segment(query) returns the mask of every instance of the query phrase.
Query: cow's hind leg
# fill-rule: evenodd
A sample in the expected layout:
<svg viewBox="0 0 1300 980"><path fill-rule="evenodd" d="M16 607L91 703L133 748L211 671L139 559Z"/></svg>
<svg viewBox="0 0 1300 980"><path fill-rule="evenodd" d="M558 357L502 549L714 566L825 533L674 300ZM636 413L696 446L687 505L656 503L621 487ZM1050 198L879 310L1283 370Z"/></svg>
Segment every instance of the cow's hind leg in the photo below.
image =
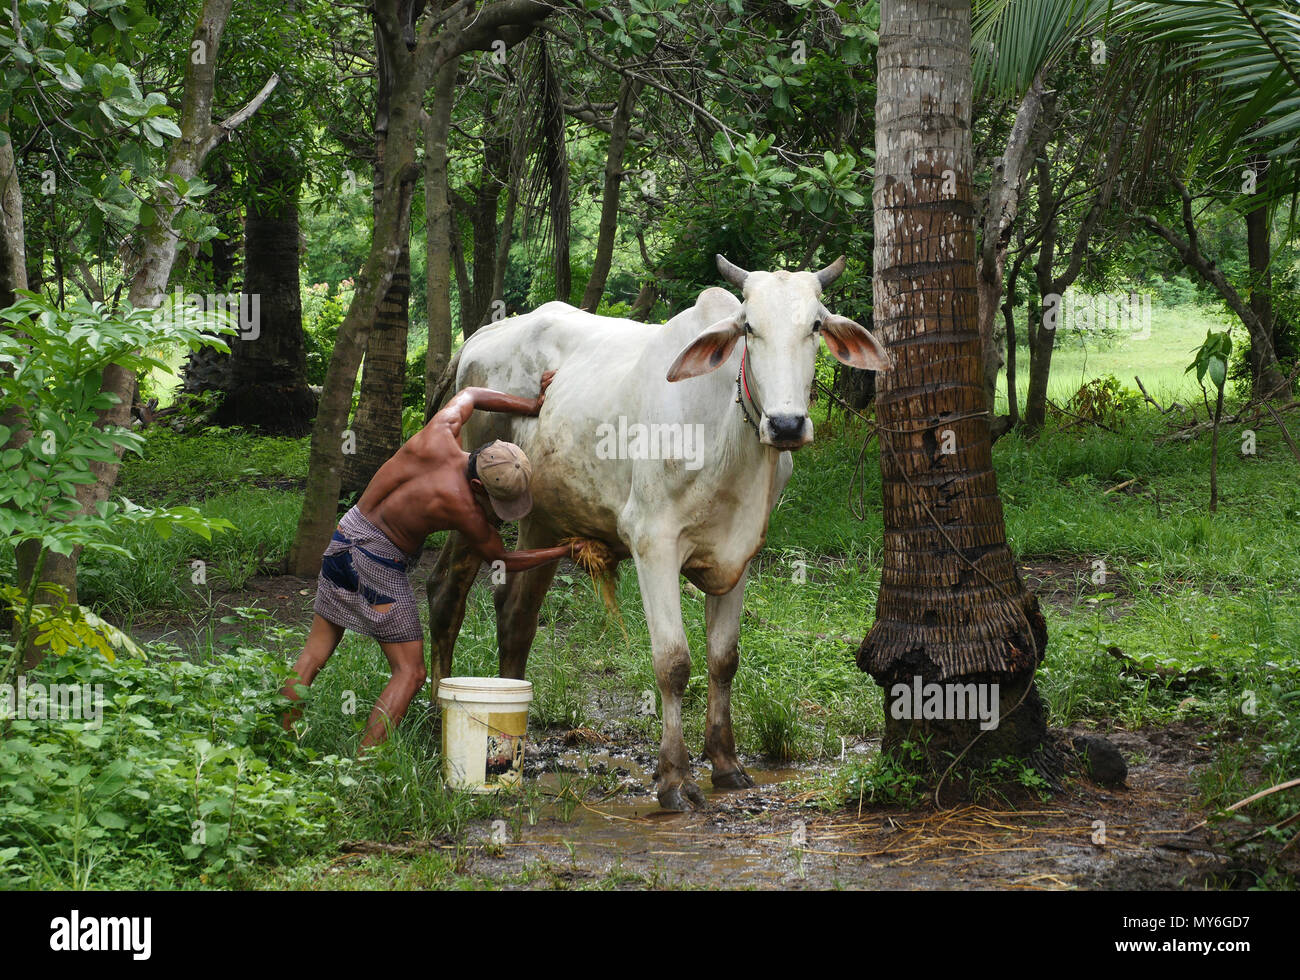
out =
<svg viewBox="0 0 1300 980"><path fill-rule="evenodd" d="M523 679L529 653L537 631L539 610L556 572L556 563L552 562L526 571L508 574L504 583L498 586L494 596L497 618L497 630L501 677ZM549 546L554 540L543 536L525 522L520 529L518 549L524 550Z"/></svg>
<svg viewBox="0 0 1300 980"><path fill-rule="evenodd" d="M691 660L681 613L679 559L675 552L668 552L661 547L650 553L633 552L650 634L654 668L662 702L662 735L657 777L657 794L661 806L668 810L685 810L706 805L703 794L693 780L681 726L681 701L690 677Z"/></svg>
<svg viewBox="0 0 1300 980"><path fill-rule="evenodd" d="M748 568L734 588L723 596L706 596L705 607L709 680L705 751L713 766L712 784L717 789L739 789L755 786L752 778L746 773L737 756L731 719L731 686L739 661L738 640L744 591L748 573Z"/></svg>
<svg viewBox="0 0 1300 980"><path fill-rule="evenodd" d="M464 619L469 592L481 564L481 558L465 542L461 534L452 531L439 555L435 569L426 586L429 609L430 653L432 695L436 698L437 683L443 678L451 675L454 647Z"/></svg>

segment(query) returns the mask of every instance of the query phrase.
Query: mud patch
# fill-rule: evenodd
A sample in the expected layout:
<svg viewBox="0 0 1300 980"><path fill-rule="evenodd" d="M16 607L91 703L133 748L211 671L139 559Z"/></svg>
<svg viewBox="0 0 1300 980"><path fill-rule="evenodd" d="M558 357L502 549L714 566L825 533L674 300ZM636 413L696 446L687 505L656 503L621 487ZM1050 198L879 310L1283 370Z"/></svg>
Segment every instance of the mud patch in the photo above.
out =
<svg viewBox="0 0 1300 980"><path fill-rule="evenodd" d="M466 850L473 873L515 888L522 879L537 887L676 887L718 889L886 889L1172 890L1250 886L1254 877L1222 851L1211 828L1192 829L1202 817L1191 808L1193 774L1209 760L1210 748L1191 727L1108 733L1131 763L1127 789L1109 791L1077 779L1054 797L937 809L931 804L910 811L853 804L828 812L809 785L836 762L814 768L765 770L754 759L745 762L758 785L745 791L711 791L708 765L697 762L694 775L709 799L704 810L680 814L661 811L651 791L654 756L648 749L620 743L575 749L556 734L537 746L529 761L528 777L545 802L535 822L517 821L504 841L501 825L475 824L457 848Z"/></svg>

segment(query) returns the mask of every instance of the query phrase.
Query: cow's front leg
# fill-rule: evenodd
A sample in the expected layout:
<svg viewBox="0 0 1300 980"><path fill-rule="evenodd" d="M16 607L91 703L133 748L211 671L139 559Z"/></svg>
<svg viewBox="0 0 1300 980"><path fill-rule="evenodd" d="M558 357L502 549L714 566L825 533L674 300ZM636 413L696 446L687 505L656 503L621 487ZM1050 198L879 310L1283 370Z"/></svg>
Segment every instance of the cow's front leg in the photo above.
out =
<svg viewBox="0 0 1300 980"><path fill-rule="evenodd" d="M754 782L745 771L737 756L731 718L731 686L738 664L738 640L744 592L749 566L731 592L718 596L707 596L705 603L709 681L705 751L713 766L712 782L715 789L740 789L754 786Z"/></svg>
<svg viewBox="0 0 1300 980"><path fill-rule="evenodd" d="M703 794L691 777L689 758L682 733L681 700L690 677L691 659L681 616L680 583L680 560L675 551L666 551L660 546L654 553L634 555L651 641L654 669L661 696L662 734L657 776L657 794L661 806L668 810L685 810L706 805Z"/></svg>

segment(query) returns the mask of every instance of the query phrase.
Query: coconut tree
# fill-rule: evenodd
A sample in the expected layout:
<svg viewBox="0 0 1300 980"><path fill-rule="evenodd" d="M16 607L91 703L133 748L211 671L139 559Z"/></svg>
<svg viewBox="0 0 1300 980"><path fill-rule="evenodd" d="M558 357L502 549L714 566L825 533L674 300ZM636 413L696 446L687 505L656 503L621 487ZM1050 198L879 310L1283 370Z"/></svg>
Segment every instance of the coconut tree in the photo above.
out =
<svg viewBox="0 0 1300 980"><path fill-rule="evenodd" d="M882 450L884 561L876 621L858 651L858 662L886 691L886 748L893 751L905 738L926 742L932 763L966 752L968 761L1008 754L1031 755L1044 741L1046 720L1033 680L1048 637L1035 597L1024 588L1006 541L1003 513L991 460L991 438L982 381L983 362L978 317L971 130L972 77L969 0L882 0L876 114L874 320L897 364L878 378L877 410ZM899 719L894 685L911 685L917 677L923 684L957 682L997 685L1000 724L982 735L978 720L950 718Z"/></svg>

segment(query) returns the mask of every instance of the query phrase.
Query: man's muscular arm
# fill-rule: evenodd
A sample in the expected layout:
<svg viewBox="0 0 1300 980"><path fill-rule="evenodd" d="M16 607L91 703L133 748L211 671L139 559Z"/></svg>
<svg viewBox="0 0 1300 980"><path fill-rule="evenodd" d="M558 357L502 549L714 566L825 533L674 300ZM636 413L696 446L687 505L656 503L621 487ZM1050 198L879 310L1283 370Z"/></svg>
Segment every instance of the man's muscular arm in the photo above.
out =
<svg viewBox="0 0 1300 980"><path fill-rule="evenodd" d="M487 562L503 561L507 572L516 572L528 570L567 557L572 557L580 547L579 545L559 545L547 548L531 549L509 552L505 550L504 543L497 531L484 521L477 535L469 536L471 547Z"/></svg>
<svg viewBox="0 0 1300 980"><path fill-rule="evenodd" d="M443 424L449 427L453 435L458 436L461 428L475 410L501 412L536 417L540 412L545 400L545 392L555 372L549 371L542 375L539 395L533 399L510 395L487 388L471 387L458 392L433 418L430 424Z"/></svg>

